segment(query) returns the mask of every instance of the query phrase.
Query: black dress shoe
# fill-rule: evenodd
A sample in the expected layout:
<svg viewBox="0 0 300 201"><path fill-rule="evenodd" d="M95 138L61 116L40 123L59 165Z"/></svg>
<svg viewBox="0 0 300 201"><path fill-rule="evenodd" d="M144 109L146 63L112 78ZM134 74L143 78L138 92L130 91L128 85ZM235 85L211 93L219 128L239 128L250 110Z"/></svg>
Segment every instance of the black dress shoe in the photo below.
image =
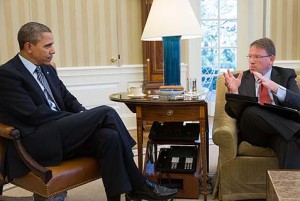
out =
<svg viewBox="0 0 300 201"><path fill-rule="evenodd" d="M132 190L131 192L127 194L127 197L132 200L142 200L140 199L149 200L163 200L170 199L176 195L178 191L178 190L173 188L169 188L164 186L159 185L147 179L145 183L141 188Z"/></svg>

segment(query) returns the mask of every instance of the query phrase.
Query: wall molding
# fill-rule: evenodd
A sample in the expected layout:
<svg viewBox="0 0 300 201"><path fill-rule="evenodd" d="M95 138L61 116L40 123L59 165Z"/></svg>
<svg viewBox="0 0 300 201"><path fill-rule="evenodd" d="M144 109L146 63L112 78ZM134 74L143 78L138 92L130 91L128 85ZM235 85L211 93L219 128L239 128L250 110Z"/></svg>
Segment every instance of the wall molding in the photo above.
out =
<svg viewBox="0 0 300 201"><path fill-rule="evenodd" d="M291 68L300 69L300 60L278 60L273 63L275 64L273 65L282 67Z"/></svg>

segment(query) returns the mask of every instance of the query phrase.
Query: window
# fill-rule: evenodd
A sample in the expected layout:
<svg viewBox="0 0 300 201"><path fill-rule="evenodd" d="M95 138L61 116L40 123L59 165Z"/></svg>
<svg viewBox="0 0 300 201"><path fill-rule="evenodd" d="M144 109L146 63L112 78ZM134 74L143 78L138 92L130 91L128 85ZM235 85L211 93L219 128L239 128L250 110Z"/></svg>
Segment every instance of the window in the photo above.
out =
<svg viewBox="0 0 300 201"><path fill-rule="evenodd" d="M235 70L236 68L237 38L237 0L201 0L201 6L200 10L201 16L201 26L203 33L203 37L201 45L202 65L202 85L212 91L216 89L216 79L218 74L223 72L228 69Z"/></svg>

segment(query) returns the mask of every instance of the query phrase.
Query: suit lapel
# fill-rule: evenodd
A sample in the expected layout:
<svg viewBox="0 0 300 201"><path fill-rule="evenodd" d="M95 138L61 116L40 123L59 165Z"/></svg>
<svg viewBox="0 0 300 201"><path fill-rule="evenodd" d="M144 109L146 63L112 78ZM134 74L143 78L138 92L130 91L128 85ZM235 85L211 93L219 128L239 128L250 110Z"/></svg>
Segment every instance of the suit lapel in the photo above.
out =
<svg viewBox="0 0 300 201"><path fill-rule="evenodd" d="M32 86L38 87L38 85L33 76L32 75L24 65L20 59L18 55L16 57L15 55L14 61L15 65L13 65L24 77L27 81L32 83Z"/></svg>
<svg viewBox="0 0 300 201"><path fill-rule="evenodd" d="M44 93L41 89L41 88L34 77L32 75L24 65L22 61L20 59L18 55L14 58L14 60L15 66L18 71L22 74L24 78L28 83L40 96L47 105L48 103L47 98L46 98Z"/></svg>
<svg viewBox="0 0 300 201"><path fill-rule="evenodd" d="M18 55L16 57L15 55L14 61L15 65L14 65L17 70L22 74L24 78L29 84L31 86L43 97L44 97L45 99L44 94L39 85L35 79L32 75L24 65L20 59ZM45 100L46 102L46 99Z"/></svg>
<svg viewBox="0 0 300 201"><path fill-rule="evenodd" d="M254 76L252 76L254 75L250 73L250 70L245 77L247 79L245 79L247 94L249 94L251 96L256 96L255 80Z"/></svg>

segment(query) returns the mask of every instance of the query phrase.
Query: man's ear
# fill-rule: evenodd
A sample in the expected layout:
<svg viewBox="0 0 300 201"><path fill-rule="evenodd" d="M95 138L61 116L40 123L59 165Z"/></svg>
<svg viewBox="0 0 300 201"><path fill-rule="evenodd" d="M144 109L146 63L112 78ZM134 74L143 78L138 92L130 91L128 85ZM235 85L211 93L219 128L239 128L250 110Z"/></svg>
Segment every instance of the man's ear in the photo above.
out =
<svg viewBox="0 0 300 201"><path fill-rule="evenodd" d="M30 48L32 48L32 44L30 42L26 42L24 45L24 48L23 48L26 52L31 53L32 53L32 49Z"/></svg>
<svg viewBox="0 0 300 201"><path fill-rule="evenodd" d="M270 56L270 61L272 65L273 65L273 64L275 60L275 56L273 55Z"/></svg>

